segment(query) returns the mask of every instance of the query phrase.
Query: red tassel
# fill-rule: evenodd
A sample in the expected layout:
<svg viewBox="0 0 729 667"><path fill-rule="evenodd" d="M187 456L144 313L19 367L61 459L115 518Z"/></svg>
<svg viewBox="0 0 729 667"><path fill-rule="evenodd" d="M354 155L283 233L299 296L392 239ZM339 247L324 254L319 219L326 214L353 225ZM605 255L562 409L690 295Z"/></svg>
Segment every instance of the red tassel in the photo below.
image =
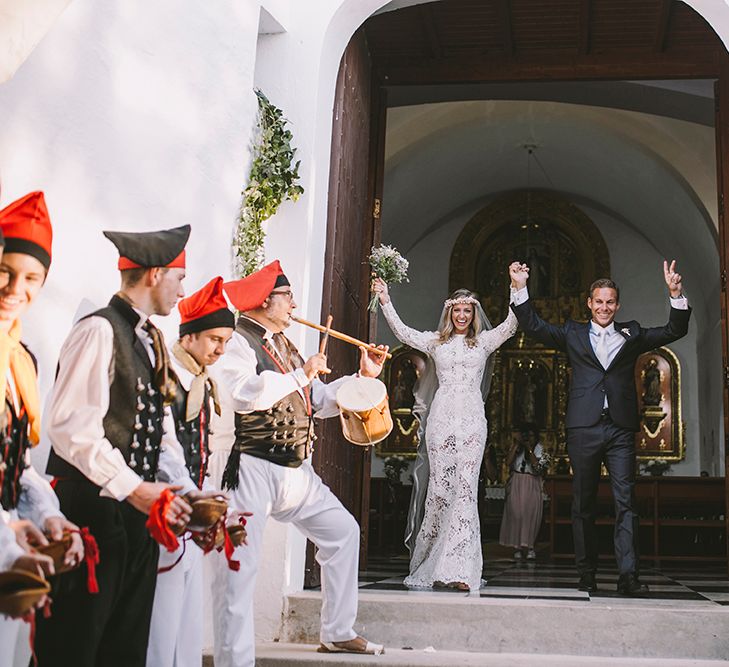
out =
<svg viewBox="0 0 729 667"><path fill-rule="evenodd" d="M33 666L37 667L38 662L34 647L36 631L36 610L32 610L22 617L23 621L29 624L30 628L29 637L29 641L31 653L31 661ZM42 610L44 618L48 619L51 615L51 599L47 596Z"/></svg>
<svg viewBox="0 0 729 667"><path fill-rule="evenodd" d="M223 525L224 537L224 549L226 558L228 562L228 568L234 571L239 571L240 567L240 562L232 559L234 552L235 547L234 546L227 530Z"/></svg>
<svg viewBox="0 0 729 667"><path fill-rule="evenodd" d="M166 488L152 506L146 525L146 526L153 538L170 552L174 551L178 548L179 544L177 537L172 531L168 525L166 517L170 506L174 499L174 495L170 490Z"/></svg>
<svg viewBox="0 0 729 667"><path fill-rule="evenodd" d="M84 557L87 568L87 589L90 594L99 594L98 582L96 576L96 567L100 561L99 551L97 542L87 527L81 527L80 533L84 546Z"/></svg>

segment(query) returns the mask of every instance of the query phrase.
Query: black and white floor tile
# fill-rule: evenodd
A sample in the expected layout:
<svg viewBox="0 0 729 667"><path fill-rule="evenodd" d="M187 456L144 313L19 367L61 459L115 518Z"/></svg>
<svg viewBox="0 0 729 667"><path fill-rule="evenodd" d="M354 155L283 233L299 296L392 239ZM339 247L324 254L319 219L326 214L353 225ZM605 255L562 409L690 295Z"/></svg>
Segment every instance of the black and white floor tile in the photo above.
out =
<svg viewBox="0 0 729 667"><path fill-rule="evenodd" d="M641 581L649 586L649 593L639 598L625 598L616 592L618 574L614 567L606 566L597 573L598 592L590 593L577 590L577 577L573 564L540 559L534 561L488 560L484 563L483 578L486 582L478 592L467 593L447 588L422 591L411 590L404 586L403 580L407 573L408 561L403 556L389 559L370 559L368 571L360 573L360 593L386 593L416 595L443 595L469 597L558 601L562 600L571 603L615 605L632 605L650 600L651 605L714 608L718 605L729 606L729 578L724 567L704 564L677 566L673 564L660 568L648 563L642 568Z"/></svg>

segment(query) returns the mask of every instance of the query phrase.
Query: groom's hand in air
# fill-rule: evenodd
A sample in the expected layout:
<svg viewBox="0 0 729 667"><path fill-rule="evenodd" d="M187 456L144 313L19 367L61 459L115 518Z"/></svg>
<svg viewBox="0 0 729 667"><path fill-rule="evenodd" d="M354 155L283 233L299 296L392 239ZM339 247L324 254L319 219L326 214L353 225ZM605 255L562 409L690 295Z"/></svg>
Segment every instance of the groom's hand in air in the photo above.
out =
<svg viewBox="0 0 729 667"><path fill-rule="evenodd" d="M526 286L529 275L529 266L520 262L516 261L509 264L509 273L511 280L511 287L518 290L523 288Z"/></svg>

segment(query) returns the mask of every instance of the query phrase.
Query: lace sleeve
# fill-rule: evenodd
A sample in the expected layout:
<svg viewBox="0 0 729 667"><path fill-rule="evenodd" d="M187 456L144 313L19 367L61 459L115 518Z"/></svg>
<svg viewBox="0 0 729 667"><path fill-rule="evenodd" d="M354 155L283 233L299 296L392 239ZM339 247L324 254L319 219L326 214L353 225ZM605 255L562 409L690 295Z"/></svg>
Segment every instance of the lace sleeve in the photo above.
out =
<svg viewBox="0 0 729 667"><path fill-rule="evenodd" d="M497 326L485 332L481 333L479 337L483 344L488 346L491 350L495 350L500 347L503 343L514 335L518 327L518 321L510 306L509 308L507 318Z"/></svg>
<svg viewBox="0 0 729 667"><path fill-rule="evenodd" d="M381 306L383 313L394 336L403 343L429 355L435 336L434 332L421 332L411 328L404 324L395 310L391 300L386 304Z"/></svg>

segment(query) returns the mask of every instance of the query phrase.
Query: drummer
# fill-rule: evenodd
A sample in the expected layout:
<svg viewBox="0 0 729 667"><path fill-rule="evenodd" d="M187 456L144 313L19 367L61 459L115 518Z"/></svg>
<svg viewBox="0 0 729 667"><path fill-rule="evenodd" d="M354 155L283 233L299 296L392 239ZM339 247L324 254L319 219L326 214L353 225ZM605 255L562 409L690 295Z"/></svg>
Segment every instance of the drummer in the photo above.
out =
<svg viewBox="0 0 729 667"><path fill-rule="evenodd" d="M223 559L217 559L213 584L216 667L254 667L253 594L264 529L269 514L281 522L294 523L318 548L317 559L322 568L321 652L381 654L384 647L364 640L353 630L357 609L358 585L359 525L313 469L310 460L314 438L313 417L323 418L338 415L334 396L342 379L324 385L316 376L329 373L325 354L319 352L305 361L284 333L291 323L291 315L296 306L291 286L276 260L249 277L224 285L230 301L241 313L225 355L211 372L218 382L223 417L213 424L211 467L220 471L224 466L223 488L229 488L232 507L254 513L247 523L248 547L236 549L235 558L240 561L240 572L231 571ZM384 356L361 347L359 374L370 378L380 375Z"/></svg>

